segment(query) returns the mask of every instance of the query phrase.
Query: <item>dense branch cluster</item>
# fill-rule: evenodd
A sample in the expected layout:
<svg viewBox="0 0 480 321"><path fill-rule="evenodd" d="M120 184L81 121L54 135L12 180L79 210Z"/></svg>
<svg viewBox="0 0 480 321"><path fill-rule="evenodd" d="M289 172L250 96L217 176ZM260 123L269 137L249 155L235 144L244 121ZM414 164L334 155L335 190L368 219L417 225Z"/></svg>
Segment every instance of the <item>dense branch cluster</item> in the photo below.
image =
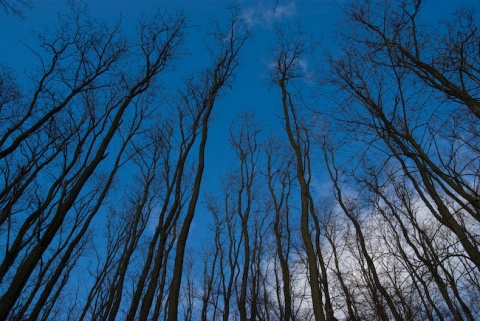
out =
<svg viewBox="0 0 480 321"><path fill-rule="evenodd" d="M462 8L436 26L426 24L420 0L354 2L343 7L344 18L333 53L316 54L316 44L302 31L277 27L275 44L271 49L270 77L278 99L276 124L261 123L251 111L239 114L230 122L231 170L223 175L220 190L202 192L209 131L218 97L236 85L233 81L250 34L235 9L224 26L218 25L208 49L211 64L187 78L170 99L164 99L163 84L185 51L188 23L183 14L158 14L139 20L136 38L125 35L120 24L109 25L90 19L87 11L73 5L69 16L60 15L57 27L38 37L39 46L29 46L39 61L38 68L28 71L28 84L16 80L16 71L0 65L0 320L278 320L287 321L382 320L479 320L480 312L480 24L474 11ZM202 244L187 244L200 203L212 223ZM315 53L321 62L316 77L305 70L305 62ZM303 90L307 87L315 92L314 100ZM5 10L12 10L8 1L0 1Z"/></svg>

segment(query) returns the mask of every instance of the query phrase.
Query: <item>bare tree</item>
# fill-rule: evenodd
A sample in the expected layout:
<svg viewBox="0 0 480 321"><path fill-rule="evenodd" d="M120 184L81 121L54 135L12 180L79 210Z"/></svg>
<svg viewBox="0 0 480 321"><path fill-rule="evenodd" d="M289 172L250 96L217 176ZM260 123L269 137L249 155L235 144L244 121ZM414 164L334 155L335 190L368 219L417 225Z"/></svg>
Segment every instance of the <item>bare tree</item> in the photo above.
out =
<svg viewBox="0 0 480 321"><path fill-rule="evenodd" d="M222 276L219 272L222 268L220 265L223 260L221 256L223 249L222 243L220 239L222 235L220 226L215 222L211 228L214 235L214 241L206 242L204 247L202 247L203 268L201 281L202 285L201 294L199 294L199 298L201 301L201 306L200 313L202 321L213 320L217 320L221 313L220 300L221 297L220 284Z"/></svg>
<svg viewBox="0 0 480 321"><path fill-rule="evenodd" d="M235 8L224 26L215 23L208 49L210 64L189 77L166 101L160 83L181 53L188 23L182 14L157 14L139 20L136 37L123 35L121 23L109 25L90 19L86 9L72 5L68 15L59 15L58 27L38 36L38 45L28 47L39 61L38 67L27 72L28 84L19 83L13 70L0 65L0 307L0 320L192 320L376 320L475 320L480 318L480 229L479 158L480 84L478 19L473 10L460 9L434 27L425 20L422 0L368 0L343 5L344 17L334 53L325 56L319 91L333 107L316 114L304 91L316 84L308 60L315 43L299 29L276 28L270 75L279 96L282 137L263 141L263 127L251 112L234 117L230 127L230 141L234 155L231 171L224 175L221 189L207 195L204 205L213 218L209 234L195 261L189 254L190 231L202 193L208 136L218 99L233 84L241 51L250 35ZM0 5L7 14L20 15L31 2L0 0ZM331 194L319 193L316 178L327 176Z"/></svg>
<svg viewBox="0 0 480 321"><path fill-rule="evenodd" d="M151 95L149 88L155 85L158 77L169 65L183 39L183 17L166 18L159 15L149 25L150 30L140 34L139 45L130 47L120 32L119 25L111 27L89 21L86 11L73 7L71 16L62 16L58 33L39 36L42 51L35 52L42 66L30 76L35 87L32 93L22 95L22 99L8 99L1 109L6 111L2 120L5 130L2 134L0 155L4 184L1 192L1 205L0 224L8 231L5 251L0 265L2 289L0 320L5 320L22 295L34 295L27 288L38 270L43 278L41 267L47 261L59 260L56 270L43 284L49 284L42 293L34 297L38 301L32 313L36 316L54 289L53 285L64 280L59 276L71 268L70 260L77 255L78 246L84 246L83 237L107 194L116 172L124 160L123 153L144 118L136 107L144 95ZM110 146L120 138L120 131L128 133L116 153L110 151ZM134 69L128 73L118 67L129 64Z"/></svg>
<svg viewBox="0 0 480 321"><path fill-rule="evenodd" d="M478 126L478 56L471 53L478 50L469 39L479 39L474 15L462 9L453 15L453 19L437 25L434 38L421 16L422 1L376 1L352 4L345 6L347 28L343 28L339 37L341 52L331 56L326 85L332 85L336 88L334 101L338 106L331 118L338 133L333 144L328 144L327 161L339 204L353 225L359 245L357 259L368 267L363 272L365 284L370 279L369 291L371 300L375 299L374 291L378 291L380 298L374 305L383 319L416 319L420 313L423 318L475 319L478 312L467 303L472 297L463 288L469 275L478 273L478 185L472 178L478 176L478 168L471 165L478 161L478 138L473 134ZM334 162L348 148L354 157ZM368 224L377 224L375 234L368 232ZM382 312L382 300L388 308L388 316ZM411 288L402 287L400 281L411 284ZM411 297L418 297L421 305L412 301ZM452 263L458 272L452 274ZM383 253L383 258L376 258L377 253ZM473 297L479 296L473 289Z"/></svg>
<svg viewBox="0 0 480 321"><path fill-rule="evenodd" d="M238 301L238 308L241 320L247 320L247 312L251 313L248 319L257 318L257 301L254 297L249 307L247 307L247 291L252 290L254 296L258 296L258 291L254 289L255 283L248 285L251 278L255 279L259 277L256 272L251 270L255 263L255 257L259 254L260 248L255 246L257 239L252 237L251 232L252 227L252 222L258 222L257 218L260 209L254 205L257 204L255 194L259 194L255 189L256 182L258 179L258 160L260 152L260 147L259 136L261 128L254 120L253 114L247 113L242 115L233 121L230 130L230 140L237 157L239 163L238 168L235 172L239 179L234 186L237 205L236 212L240 219L243 244L243 265L241 266L242 274L239 286Z"/></svg>
<svg viewBox="0 0 480 321"><path fill-rule="evenodd" d="M325 264L321 248L319 244L320 232L313 199L310 189L311 175L311 152L310 147L311 141L309 128L291 91L296 79L302 77L302 60L304 56L313 46L312 42L301 30L290 34L286 30L277 29L277 46L274 50L274 56L275 70L273 76L273 80L280 90L285 129L288 140L295 156L296 177L300 186L301 218L301 234L306 253L314 314L316 320L334 320L334 316L330 298ZM301 97L297 97L301 107L303 101ZM312 224L315 231L312 236Z"/></svg>
<svg viewBox="0 0 480 321"><path fill-rule="evenodd" d="M218 270L219 278L218 286L216 288L218 292L220 302L218 307L214 307L223 321L228 321L234 313L232 308L234 303L235 298L236 282L241 272L239 267L240 263L240 254L243 240L241 234L235 210L236 204L231 201L233 190L229 187L233 181L227 178L225 181L224 193L222 203L218 203L213 196L207 198L207 207L212 214L214 219L215 243L215 247L219 252ZM213 274L208 277L212 278Z"/></svg>
<svg viewBox="0 0 480 321"><path fill-rule="evenodd" d="M276 297L279 307L279 320L295 320L294 307L294 300L292 280L292 273L290 256L292 255L291 250L293 240L292 235L293 231L292 227L290 207L290 196L294 177L290 168L293 166L294 160L293 155L289 155L289 151L284 147L281 140L272 138L266 142L265 147L266 160L267 160L266 172L268 187L271 197L274 213L273 230L275 237L276 256L279 261L281 273L281 277L279 277L275 268L276 292Z"/></svg>
<svg viewBox="0 0 480 321"><path fill-rule="evenodd" d="M353 55L360 55L349 51L347 60L337 61L334 68L345 87L373 117L372 122L362 117L355 121L370 128L372 134L382 141L399 163L405 173L416 186L418 193L433 215L456 235L475 265L480 266L477 240L464 222L474 219L478 225L477 188L468 178L477 175L478 169L469 165L478 158L478 141L474 137L465 145L465 136L470 136L471 129L464 129L462 122L475 128L478 120L469 113L456 116L446 109L447 106L459 112L465 107L471 108L471 102L444 100L444 91L436 87L431 88L428 83L428 77L420 75L400 63L397 50L399 45L386 42L377 44L364 40L363 35L358 35L358 43L362 45L368 55L374 49L377 55L366 60L362 54L356 60L352 60ZM403 13L406 21L401 22L385 20L385 27L397 29L404 24L413 24L420 6L407 6L407 2L397 9ZM365 26L367 34L377 37L377 28L372 29L371 24L354 8L352 15L360 25ZM415 28L406 28L401 31L412 37L417 37ZM390 80L396 91L388 90L384 86L386 78ZM466 95L474 95L475 85L470 89L464 88ZM414 93L410 89L414 83L417 89ZM426 82L425 86L420 87L419 82ZM382 50L377 50L376 46L381 46ZM459 38L466 36L461 32ZM460 156L470 154L465 158Z"/></svg>
<svg viewBox="0 0 480 321"><path fill-rule="evenodd" d="M171 284L169 288L168 307L168 320L173 321L177 319L178 300L182 275L183 257L192 221L194 217L196 205L199 197L202 178L205 164L205 149L207 141L210 115L211 115L217 97L223 88L229 85L231 80L234 76L235 69L239 66L238 57L240 51L249 35L233 8L231 12L232 16L225 31L218 29L215 35L215 47L211 50L213 61L213 67L204 72L198 83L189 83L187 89L186 104L201 110L201 114L198 125L201 137L199 142L197 164L193 186L192 196L177 240L176 252L174 270Z"/></svg>
<svg viewBox="0 0 480 321"><path fill-rule="evenodd" d="M30 9L32 6L32 1L30 0L0 0L0 7L2 7L6 15L10 15L17 16L22 18L26 17L24 15L24 10L26 9Z"/></svg>

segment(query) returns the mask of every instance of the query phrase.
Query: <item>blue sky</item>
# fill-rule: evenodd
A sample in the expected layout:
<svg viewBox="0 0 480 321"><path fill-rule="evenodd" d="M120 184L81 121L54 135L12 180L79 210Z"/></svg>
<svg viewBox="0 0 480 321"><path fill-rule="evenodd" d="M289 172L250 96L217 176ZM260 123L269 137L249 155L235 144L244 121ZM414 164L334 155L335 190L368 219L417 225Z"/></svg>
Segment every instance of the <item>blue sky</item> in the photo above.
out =
<svg viewBox="0 0 480 321"><path fill-rule="evenodd" d="M207 147L207 156L203 184L203 193L219 192L221 188L221 176L227 172L231 165L233 155L228 142L230 123L234 116L245 110L254 111L259 118L268 124L279 123L278 96L269 81L268 68L270 54L269 50L274 43L273 30L274 23L290 24L299 21L314 34L326 33L332 26L332 12L334 8L328 5L328 0L280 2L274 11L275 4L274 0L256 1L247 0L236 2L212 0L119 0L84 0L90 14L101 20L115 22L121 16L123 30L134 33L138 16L143 13L152 13L159 9L173 12L179 9L184 11L192 27L185 46L189 54L180 61L168 84L172 91L182 86L181 80L208 65L208 54L205 49L208 40L205 34L212 29L212 19L221 20L229 16L228 7L236 4L252 32L252 37L245 47L240 57L241 64L231 90L227 90L215 107L212 126ZM67 10L65 0L43 0L34 2L34 8L25 11L25 18L3 15L0 24L0 63L13 67L19 78L24 78L24 72L38 65L38 60L26 45L36 48L36 40L33 33L55 27L58 12ZM198 206L191 234L194 240L197 235L204 235L211 217L202 205L203 196Z"/></svg>
<svg viewBox="0 0 480 321"><path fill-rule="evenodd" d="M270 49L274 42L273 25L277 22L285 25L299 22L304 30L312 35L325 45L333 45L332 36L336 27L335 22L339 17L340 9L333 3L342 4L345 0L280 0L275 8L275 0L241 0L236 2L216 0L84 0L91 14L101 20L114 21L121 15L124 28L133 33L136 19L142 12L149 13L159 9L173 12L179 9L184 10L192 26L185 46L190 54L181 61L172 79L178 80L169 84L173 88L180 86L181 79L206 66L205 35L211 25L211 19L221 19L229 14L226 7L237 4L242 16L250 27L252 32L252 37L245 47L241 57L241 65L238 70L236 79L232 87L217 103L209 140L204 184L204 192L213 191L220 189L220 178L228 169L231 163L232 153L228 144L229 126L231 119L243 110L254 111L260 120L269 126L273 124L280 124L279 96L274 88L270 85L268 72ZM24 71L36 65L37 60L24 44L34 44L33 32L51 27L55 23L57 12L65 9L65 0L42 0L34 2L35 7L25 11L25 19L3 15L0 24L0 63L13 67L21 79ZM427 0L425 13L430 15L436 20L450 11L452 6L459 4L475 4L475 0ZM202 226L207 214L200 210L196 218L192 233ZM315 61L312 56L312 60L305 60L305 69L310 69Z"/></svg>

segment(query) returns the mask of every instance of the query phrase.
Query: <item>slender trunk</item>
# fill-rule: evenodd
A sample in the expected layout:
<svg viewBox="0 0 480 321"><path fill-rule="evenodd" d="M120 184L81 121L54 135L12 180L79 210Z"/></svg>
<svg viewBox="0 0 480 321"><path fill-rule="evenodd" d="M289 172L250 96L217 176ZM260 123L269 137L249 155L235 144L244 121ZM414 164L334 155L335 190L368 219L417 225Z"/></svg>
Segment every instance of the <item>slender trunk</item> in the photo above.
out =
<svg viewBox="0 0 480 321"><path fill-rule="evenodd" d="M300 147L295 137L299 140L298 133L294 134L292 127L298 125L291 119L290 115L292 111L288 110L293 108L290 95L287 89L286 80L282 79L279 83L282 94L282 103L285 121L287 136L296 158L296 169L297 177L300 187L301 211L301 233L303 242L305 247L308 265L309 279L311 290L313 310L314 310L315 320L320 321L325 321L325 316L323 309L323 303L320 285L320 275L317 263L317 258L311 236L309 223L310 197L309 187L305 178L306 173L303 166L304 156Z"/></svg>

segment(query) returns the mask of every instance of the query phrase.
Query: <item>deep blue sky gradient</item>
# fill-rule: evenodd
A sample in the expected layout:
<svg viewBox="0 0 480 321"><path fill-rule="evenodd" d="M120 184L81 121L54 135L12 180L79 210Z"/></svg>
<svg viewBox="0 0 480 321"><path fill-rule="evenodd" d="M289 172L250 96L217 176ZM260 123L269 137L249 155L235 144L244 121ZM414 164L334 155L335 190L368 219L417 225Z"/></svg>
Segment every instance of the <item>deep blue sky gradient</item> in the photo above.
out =
<svg viewBox="0 0 480 321"><path fill-rule="evenodd" d="M185 46L189 53L180 63L167 85L172 90L181 86L181 80L193 72L207 65L208 53L204 50L207 42L205 35L211 29L212 19L221 20L229 15L227 7L237 4L242 15L250 26L253 37L246 45L240 57L241 65L237 71L237 76L232 88L217 102L207 148L207 156L203 192L216 192L221 186L220 179L228 170L231 165L233 154L228 143L230 123L234 116L245 110L254 111L260 121L264 121L266 126L281 127L280 102L278 94L269 81L269 67L270 49L275 40L273 29L275 22L286 25L298 23L319 42L328 47L334 47L334 32L337 27L336 22L340 17L340 10L338 6L347 1L317 0L280 0L276 9L274 0L243 0L236 2L216 0L87 0L82 2L87 5L91 14L99 19L114 22L121 16L123 27L133 34L135 30L135 23L140 13L151 13L159 9L170 12L183 9L192 27ZM25 45L31 45L35 49L35 42L32 32L52 27L56 23L57 11L66 10L65 0L39 0L34 2L34 8L25 11L25 19L3 15L0 24L0 64L8 65L15 69L19 78L24 77L23 72L37 65L38 61ZM435 20L447 14L458 4L478 4L478 0L426 0L424 14ZM192 228L193 239L204 234L208 215L199 203L199 210ZM315 58L312 54L312 60L305 60L305 69L315 73ZM316 100L315 103L322 104L322 108L330 108L327 103Z"/></svg>

